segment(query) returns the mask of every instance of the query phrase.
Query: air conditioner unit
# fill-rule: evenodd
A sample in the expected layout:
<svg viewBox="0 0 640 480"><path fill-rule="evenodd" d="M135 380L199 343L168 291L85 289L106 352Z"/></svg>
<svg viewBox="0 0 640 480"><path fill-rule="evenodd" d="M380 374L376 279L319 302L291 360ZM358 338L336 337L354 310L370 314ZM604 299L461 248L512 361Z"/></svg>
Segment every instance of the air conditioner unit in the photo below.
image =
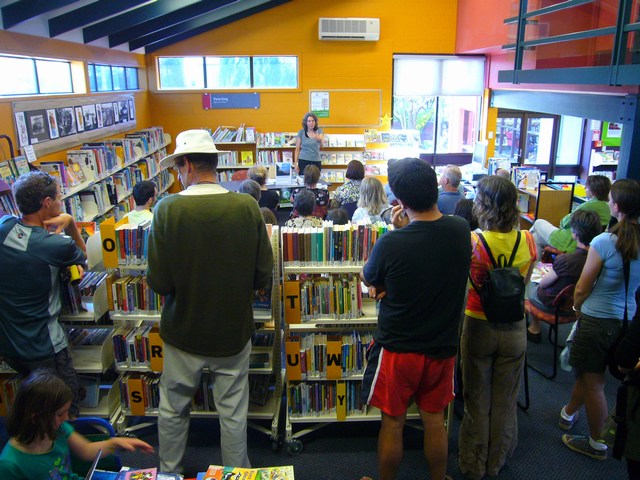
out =
<svg viewBox="0 0 640 480"><path fill-rule="evenodd" d="M374 41L378 41L380 34L380 19L374 18L320 18L318 26L319 30L319 40Z"/></svg>

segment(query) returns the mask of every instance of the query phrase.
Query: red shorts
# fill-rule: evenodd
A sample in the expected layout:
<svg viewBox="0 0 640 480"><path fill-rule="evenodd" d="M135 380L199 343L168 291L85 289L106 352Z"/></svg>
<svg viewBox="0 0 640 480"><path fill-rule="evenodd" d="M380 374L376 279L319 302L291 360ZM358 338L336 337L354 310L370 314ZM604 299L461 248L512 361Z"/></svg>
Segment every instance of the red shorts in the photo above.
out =
<svg viewBox="0 0 640 480"><path fill-rule="evenodd" d="M368 404L376 407L390 416L397 416L404 415L412 397L421 410L431 413L437 413L443 411L454 398L454 379L455 357L443 359L434 359L420 353L402 353L389 351L377 344L372 343L368 355L368 361L363 380L363 400Z"/></svg>

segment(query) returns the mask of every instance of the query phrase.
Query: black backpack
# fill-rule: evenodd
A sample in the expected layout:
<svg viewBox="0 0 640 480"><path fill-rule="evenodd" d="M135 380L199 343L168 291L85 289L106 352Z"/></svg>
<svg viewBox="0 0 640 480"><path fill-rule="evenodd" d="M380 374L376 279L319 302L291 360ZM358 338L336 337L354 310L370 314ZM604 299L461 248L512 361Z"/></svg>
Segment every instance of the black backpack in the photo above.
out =
<svg viewBox="0 0 640 480"><path fill-rule="evenodd" d="M488 273L487 279L479 289L468 274L472 286L479 295L486 318L490 323L512 323L524 319L524 301L525 285L524 280L518 268L512 266L521 238L521 232L518 230L516 241L508 263L504 254L500 254L497 263L494 258L484 237L480 233L478 236L482 242L493 267Z"/></svg>

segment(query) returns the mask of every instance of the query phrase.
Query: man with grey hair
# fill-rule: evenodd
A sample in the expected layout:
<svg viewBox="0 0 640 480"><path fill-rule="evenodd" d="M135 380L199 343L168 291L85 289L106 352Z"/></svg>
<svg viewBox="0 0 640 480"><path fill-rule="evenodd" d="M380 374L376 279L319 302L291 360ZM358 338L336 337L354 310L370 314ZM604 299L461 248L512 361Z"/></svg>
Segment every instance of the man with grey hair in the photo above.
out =
<svg viewBox="0 0 640 480"><path fill-rule="evenodd" d="M438 198L438 208L442 214L450 215L454 213L455 207L458 201L465 198L463 194L459 190L460 183L462 178L462 174L460 168L454 165L448 165L440 178L439 182L442 189Z"/></svg>
<svg viewBox="0 0 640 480"><path fill-rule="evenodd" d="M219 153L209 133L204 130L188 130L177 135L175 153L161 160L161 166L174 168L185 190L162 199L156 206L149 236L147 281L150 287L165 298L160 325L160 335L164 342L164 367L160 382L160 398L158 423L160 471L181 473L188 434L191 402L200 384L203 369L208 369L216 410L219 416L222 458L222 464L250 468L247 450L247 420L249 396L248 376L252 334L255 330L251 300L252 291L267 286L272 273L273 257L267 231L257 202L251 196L228 191L217 183L216 174Z"/></svg>
<svg viewBox="0 0 640 480"><path fill-rule="evenodd" d="M86 258L86 247L73 218L69 214L61 213L62 201L60 186L50 175L38 170L21 175L13 186L14 196L22 217L5 216L0 221L0 314L0 355L14 370L25 376L39 368L49 369L68 384L74 395L69 414L72 418L78 415L78 380L73 364L65 332L58 321L62 306L60 299L60 273L65 272L68 267L85 264Z"/></svg>

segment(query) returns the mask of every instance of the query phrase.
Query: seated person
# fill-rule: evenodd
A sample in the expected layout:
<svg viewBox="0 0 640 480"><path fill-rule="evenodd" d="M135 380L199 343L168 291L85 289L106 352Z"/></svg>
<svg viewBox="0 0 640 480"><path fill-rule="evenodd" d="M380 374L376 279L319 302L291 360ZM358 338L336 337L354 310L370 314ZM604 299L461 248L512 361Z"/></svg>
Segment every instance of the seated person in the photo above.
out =
<svg viewBox="0 0 640 480"><path fill-rule="evenodd" d="M279 195L277 190L268 190L266 184L268 176L268 172L267 168L261 165L255 165L248 170L248 178L255 181L260 185L261 195L258 206L270 208L274 214L277 214L277 210L279 203Z"/></svg>
<svg viewBox="0 0 640 480"><path fill-rule="evenodd" d="M457 202L454 210L453 215L459 216L465 219L469 224L471 232L481 232L479 225L478 220L476 216L473 212L473 207L474 203L473 200L467 199L462 199Z"/></svg>
<svg viewBox="0 0 640 480"><path fill-rule="evenodd" d="M295 198L302 190L309 190L315 195L315 205L313 215L322 219L325 218L328 210L329 202L329 192L325 189L316 187L320 177L320 170L314 165L308 165L304 171L304 179L305 189L297 189L292 195L292 200L294 204L293 210L291 214L291 218L294 218L300 215L295 207Z"/></svg>
<svg viewBox="0 0 640 480"><path fill-rule="evenodd" d="M277 218L275 214L274 214L272 210L266 207L260 207L260 210L264 220L265 224L278 225Z"/></svg>
<svg viewBox="0 0 640 480"><path fill-rule="evenodd" d="M151 181L145 180L147 181L141 181L135 184L132 191L132 195L136 204L136 208L127 214L128 222L131 224L139 224L144 221L153 219L153 214L150 209L156 199L157 193L156 185Z"/></svg>
<svg viewBox="0 0 640 480"><path fill-rule="evenodd" d="M463 193L459 192L460 183L462 179L462 174L460 168L454 165L448 165L440 178L440 184L442 190L438 198L438 208L441 213L449 215L453 214L455 207L459 200L465 198Z"/></svg>
<svg viewBox="0 0 640 480"><path fill-rule="evenodd" d="M608 203L609 193L611 186L611 182L609 178L601 175L589 175L585 183L586 195L588 200L577 207L573 212L566 215L560 222L560 228L557 228L547 221L542 219L536 220L530 230L535 240L538 251L538 258L541 258L541 253L545 246L551 246L563 252L570 253L574 252L577 245L571 234L570 221L572 215L579 210L585 210L594 211L599 215L601 226L601 233L607 226L611 218L611 214Z"/></svg>
<svg viewBox="0 0 640 480"><path fill-rule="evenodd" d="M602 230L599 215L593 211L585 210L576 210L570 218L570 228L572 236L576 240L577 247L574 253L560 255L556 256L551 269L540 281L535 296L529 299L534 305L543 308L549 308L557 294L568 285L574 284L578 281L585 263L590 243L594 237L600 234ZM541 343L541 332L540 321L532 316L527 333L528 339L535 343Z"/></svg>
<svg viewBox="0 0 640 480"><path fill-rule="evenodd" d="M509 170L500 167L498 168L497 168L494 174L505 178L510 179L511 177Z"/></svg>
<svg viewBox="0 0 640 480"><path fill-rule="evenodd" d="M343 208L333 208L328 211L326 219L328 221L332 221L334 225L343 225L349 223L349 216L347 211Z"/></svg>
<svg viewBox="0 0 640 480"><path fill-rule="evenodd" d="M243 193L251 195L258 203L261 198L261 191L260 186L255 180L247 179L242 182L238 188L237 193Z"/></svg>
<svg viewBox="0 0 640 480"><path fill-rule="evenodd" d="M298 228L303 227L321 227L323 224L323 220L319 217L313 215L316 198L313 192L308 189L302 189L296 196L294 202L294 209L298 212L298 216L291 218L285 223L285 227L294 227ZM310 168L308 165L305 170Z"/></svg>
<svg viewBox="0 0 640 480"><path fill-rule="evenodd" d="M358 201L358 207L355 211L352 217L352 222L360 224L372 224L380 221L384 221L380 214L388 207L388 200L384 191L384 187L380 181L374 177L366 177L362 182L360 189L360 193Z"/></svg>
<svg viewBox="0 0 640 480"><path fill-rule="evenodd" d="M365 175L364 166L359 160L351 160L348 165L345 175L347 181L333 192L333 197L331 201L331 208L337 208L345 204L353 204L357 203L359 197L360 187Z"/></svg>

